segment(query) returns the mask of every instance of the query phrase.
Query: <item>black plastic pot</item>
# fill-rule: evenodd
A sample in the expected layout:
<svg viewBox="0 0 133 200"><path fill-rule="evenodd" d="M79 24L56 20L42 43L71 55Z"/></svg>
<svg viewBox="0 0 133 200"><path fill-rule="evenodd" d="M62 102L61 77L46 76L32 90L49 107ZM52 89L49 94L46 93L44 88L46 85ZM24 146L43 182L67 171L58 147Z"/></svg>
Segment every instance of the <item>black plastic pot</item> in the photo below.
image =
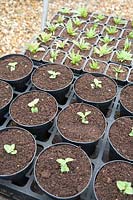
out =
<svg viewBox="0 0 133 200"><path fill-rule="evenodd" d="M37 149L36 141L34 137L31 133L27 131L27 133L27 134L31 134L30 135L33 139L35 145L35 149L34 154L32 158L27 164L24 168L15 173L11 174L4 175L0 175L1 180L2 179L16 181L20 180L21 182L21 177L22 179L31 167L35 158L36 153ZM23 131L26 131L25 129L18 127L6 127L8 128L1 129L0 132L5 131L11 129L15 129Z"/></svg>
<svg viewBox="0 0 133 200"><path fill-rule="evenodd" d="M124 86L121 91L120 94L120 115L123 116L127 116L125 115L132 116L133 116L133 112L131 111L122 103L121 98L121 93L124 92L122 91L126 89L126 87L131 86L133 87L133 84L129 84L125 86Z"/></svg>
<svg viewBox="0 0 133 200"><path fill-rule="evenodd" d="M91 142L80 142L72 140L66 137L65 137L61 131L58 126L58 120L59 116L62 112L70 106L68 104L68 106L64 108L64 109L60 111L56 119L56 126L58 131L62 138L64 142L67 142L73 144L77 146L79 146L90 156L95 152L96 148L96 147L103 137L104 133L105 133L106 127L107 123L106 125L106 120L102 112L101 113L103 117L103 118L105 121L105 128L103 132L100 137L96 140ZM95 108L94 106L87 104L85 105L90 106L93 108ZM85 104L84 102L83 104Z"/></svg>
<svg viewBox="0 0 133 200"><path fill-rule="evenodd" d="M10 84L8 84L10 87L12 92L12 96L6 105L1 108L0 109L0 120L1 122L3 118L6 113L8 112L9 106L13 98L13 89ZM1 82L5 82L6 81L1 81L0 79Z"/></svg>
<svg viewBox="0 0 133 200"><path fill-rule="evenodd" d="M124 160L129 162L133 162L133 160L129 159L128 159L116 149L110 139L110 131L108 136L109 146L109 160ZM124 117L121 117L124 118L132 118L133 120L133 116L127 117L128 116ZM121 119L121 118L119 118L115 120L111 126L118 120ZM129 146L129 152L131 150ZM127 137L129 137L128 134Z"/></svg>
<svg viewBox="0 0 133 200"><path fill-rule="evenodd" d="M26 85L25 85L30 78L33 68L33 64L32 60L28 57L24 55L20 54L10 54L5 56L4 56L0 58L0 60L5 60L12 57L13 56L19 57L23 57L24 58L30 62L32 67L29 73L22 77L18 79L13 80L5 79L0 78L3 80L9 83L10 85L11 83L11 86L15 88L15 90L23 92L21 91L24 91L26 89Z"/></svg>
<svg viewBox="0 0 133 200"><path fill-rule="evenodd" d="M37 136L37 139L42 140L44 140L47 136L47 132L51 127L53 125L53 121L58 111L58 105L56 101L57 100L55 100L57 107L56 113L55 114L50 120L45 123L43 123L35 125L25 125L21 123L19 123L12 117L11 113L11 109L12 105L16 100L18 98L22 95L32 92L37 91L35 90L31 91L25 92L19 95L14 99L10 105L9 109L9 113L11 117L11 118L18 126L23 128L27 130L33 134ZM47 93L50 96L55 99L52 95ZM42 92L44 91L39 91Z"/></svg>
<svg viewBox="0 0 133 200"><path fill-rule="evenodd" d="M63 65L60 65L60 66L68 68L68 69L71 73L72 74L72 78L71 82L68 83L65 87L57 89L58 90L49 90L41 88L34 83L33 78L34 75L38 69L34 70L32 74L31 79L32 83L36 89L44 91L49 93L53 96L54 96L57 101L59 104L63 104L64 103L66 99L65 100L65 96L69 90L74 78L73 71L72 73L71 69ZM47 65L44 66L45 65L43 65L38 68L43 67L47 67ZM56 64L49 64L52 65L58 65Z"/></svg>
<svg viewBox="0 0 133 200"><path fill-rule="evenodd" d="M115 98L117 93L117 85L115 81L113 79L106 75L99 73L86 73L82 75L77 78L74 84L74 92L76 96L78 102L82 102L90 104L95 106L101 110L104 114L107 114L108 109L111 104ZM81 78L81 77L87 75L85 74L90 74L96 77L107 77L109 79L115 84L116 88L116 93L114 97L106 101L100 102L95 102L89 101L85 99L84 99L78 95L76 91L75 92L75 87L77 80Z"/></svg>
<svg viewBox="0 0 133 200"><path fill-rule="evenodd" d="M91 162L89 158L85 152L81 149L81 150L87 157L91 166L91 173L89 181L88 179L88 184L86 186L82 191L77 193L76 195L68 197L59 197L52 194L48 192L42 187L37 179L36 174L36 167L38 160L39 157L46 151L48 151L48 149L52 148L50 147L54 148L54 146L65 145L73 146L73 147L78 148L80 147L76 147L78 146L68 143L59 143L55 144L51 146L49 146L41 152L40 153L37 158L34 166L34 174L35 180L38 185L43 192L50 197L52 197L52 199L59 200L79 200L79 197L88 187L89 186L92 175L92 167Z"/></svg>

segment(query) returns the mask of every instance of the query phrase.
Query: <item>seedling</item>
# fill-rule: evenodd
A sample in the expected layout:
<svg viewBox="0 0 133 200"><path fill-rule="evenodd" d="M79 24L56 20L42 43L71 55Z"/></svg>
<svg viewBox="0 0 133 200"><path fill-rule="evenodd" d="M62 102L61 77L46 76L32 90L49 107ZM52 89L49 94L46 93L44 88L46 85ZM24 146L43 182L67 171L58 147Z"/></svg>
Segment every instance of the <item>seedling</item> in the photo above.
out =
<svg viewBox="0 0 133 200"><path fill-rule="evenodd" d="M98 47L94 47L94 53L99 55L99 57L101 57L105 55L110 54L112 51L112 47L108 47L107 44L102 45L104 46L100 46L97 48Z"/></svg>
<svg viewBox="0 0 133 200"><path fill-rule="evenodd" d="M131 31L128 36L128 38L133 39L133 31Z"/></svg>
<svg viewBox="0 0 133 200"><path fill-rule="evenodd" d="M117 58L120 62L127 61L131 61L133 58L132 59L132 54L131 53L124 50L122 50L117 52L116 51Z"/></svg>
<svg viewBox="0 0 133 200"><path fill-rule="evenodd" d="M76 12L77 16L79 16L83 18L86 18L88 15L88 11L86 7L79 7L77 11Z"/></svg>
<svg viewBox="0 0 133 200"><path fill-rule="evenodd" d="M124 46L124 50L128 50L131 46L131 41L128 40L128 37L125 41Z"/></svg>
<svg viewBox="0 0 133 200"><path fill-rule="evenodd" d="M53 24L49 22L47 22L47 28L50 32L50 33L54 34L59 25L60 24Z"/></svg>
<svg viewBox="0 0 133 200"><path fill-rule="evenodd" d="M61 8L59 11L60 13L65 14L69 14L71 12L69 8Z"/></svg>
<svg viewBox="0 0 133 200"><path fill-rule="evenodd" d="M121 69L121 66L118 67L113 67L113 71L115 72L115 76L116 80L117 80L121 72L122 73L125 71Z"/></svg>
<svg viewBox="0 0 133 200"><path fill-rule="evenodd" d="M59 15L57 19L57 23L59 24L63 24L63 23L65 19L66 18L62 15Z"/></svg>
<svg viewBox="0 0 133 200"><path fill-rule="evenodd" d="M82 21L77 17L74 17L76 18L73 18L73 21L76 26L79 26L84 22Z"/></svg>
<svg viewBox="0 0 133 200"><path fill-rule="evenodd" d="M133 126L132 129L130 133L129 132L129 136L133 137Z"/></svg>
<svg viewBox="0 0 133 200"><path fill-rule="evenodd" d="M5 149L6 153L14 155L17 154L17 150L15 148L15 144L8 145L10 144L5 144L4 147L4 151Z"/></svg>
<svg viewBox="0 0 133 200"><path fill-rule="evenodd" d="M52 61L52 63L56 61L57 58L60 51L59 50L55 50L51 49L50 54L50 59L49 59L51 63Z"/></svg>
<svg viewBox="0 0 133 200"><path fill-rule="evenodd" d="M103 14L99 14L93 17L96 18L95 22L97 22L101 21L105 19L105 16Z"/></svg>
<svg viewBox="0 0 133 200"><path fill-rule="evenodd" d="M85 113L81 112L77 112L77 115L79 115L81 119L81 122L84 124L88 124L89 123L87 119L87 116L91 114L91 111L85 111Z"/></svg>
<svg viewBox="0 0 133 200"><path fill-rule="evenodd" d="M32 53L34 54L38 52L39 51L44 51L44 48L40 47L39 48L40 43L34 42L35 43L31 43L26 45L27 49L28 50Z"/></svg>
<svg viewBox="0 0 133 200"><path fill-rule="evenodd" d="M39 40L45 44L46 43L52 40L52 33L50 33L42 32L38 37Z"/></svg>
<svg viewBox="0 0 133 200"><path fill-rule="evenodd" d="M56 42L56 48L64 49L67 44L68 46L68 39L67 39L63 41L61 40L60 40Z"/></svg>
<svg viewBox="0 0 133 200"><path fill-rule="evenodd" d="M89 30L88 28L85 34L88 39L90 39L95 38L97 33L96 32L96 27L91 27Z"/></svg>
<svg viewBox="0 0 133 200"><path fill-rule="evenodd" d="M78 41L73 41L74 44L81 50L89 50L90 49L90 45L87 41L86 43L84 38L82 38Z"/></svg>
<svg viewBox="0 0 133 200"><path fill-rule="evenodd" d="M71 158L60 159L62 158L56 160L56 162L60 164L61 172L62 173L69 172L70 170L67 164L69 162L71 162L75 159Z"/></svg>
<svg viewBox="0 0 133 200"><path fill-rule="evenodd" d="M131 182L123 181L116 181L117 188L118 188L121 193L129 195L133 195L133 190L132 183Z"/></svg>
<svg viewBox="0 0 133 200"><path fill-rule="evenodd" d="M50 74L49 78L52 79L56 79L58 75L62 74L59 72L55 72L54 70L50 70L49 69L48 74Z"/></svg>
<svg viewBox="0 0 133 200"><path fill-rule="evenodd" d="M71 36L76 36L77 34L76 30L78 30L73 28L72 20L70 18L66 25L66 29L67 33Z"/></svg>
<svg viewBox="0 0 133 200"><path fill-rule="evenodd" d="M76 54L74 51L73 49L73 51L69 53L69 57L68 58L72 61L70 62L74 65L78 65L82 59L82 57L79 53L79 50Z"/></svg>
<svg viewBox="0 0 133 200"><path fill-rule="evenodd" d="M100 81L96 78L94 78L92 85L91 83L91 88L93 89L97 88L95 89L99 88L102 88L102 81Z"/></svg>
<svg viewBox="0 0 133 200"><path fill-rule="evenodd" d="M35 98L34 100L29 103L28 104L29 108L30 107L32 113L38 113L39 110L38 109L37 105L39 101L39 98Z"/></svg>
<svg viewBox="0 0 133 200"><path fill-rule="evenodd" d="M8 63L8 65L6 67L10 69L11 72L15 70L16 68L16 64L17 66L18 62L10 62L12 63Z"/></svg>
<svg viewBox="0 0 133 200"><path fill-rule="evenodd" d="M114 39L108 36L110 35L107 34L102 38L99 40L101 41L105 44L108 44L112 42L113 40Z"/></svg>
<svg viewBox="0 0 133 200"><path fill-rule="evenodd" d="M106 27L106 31L107 31L109 35L112 35L118 32L117 26L108 26L110 27Z"/></svg>
<svg viewBox="0 0 133 200"><path fill-rule="evenodd" d="M92 60L92 62L90 64L90 68L94 70L96 70L100 68L100 67L97 61Z"/></svg>
<svg viewBox="0 0 133 200"><path fill-rule="evenodd" d="M123 25L127 22L120 17L114 17L113 20L116 25Z"/></svg>

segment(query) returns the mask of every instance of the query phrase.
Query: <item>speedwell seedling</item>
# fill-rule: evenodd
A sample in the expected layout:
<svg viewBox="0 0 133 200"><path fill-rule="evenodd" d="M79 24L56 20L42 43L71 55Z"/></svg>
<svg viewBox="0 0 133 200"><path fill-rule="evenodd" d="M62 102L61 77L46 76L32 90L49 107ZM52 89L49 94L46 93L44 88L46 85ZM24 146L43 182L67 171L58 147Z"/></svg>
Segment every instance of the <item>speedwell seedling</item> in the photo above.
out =
<svg viewBox="0 0 133 200"><path fill-rule="evenodd" d="M125 194L126 195L133 195L133 190L132 183L127 181L117 181L116 183L117 187L121 193Z"/></svg>
<svg viewBox="0 0 133 200"><path fill-rule="evenodd" d="M10 144L5 144L4 147L4 151L5 149L6 153L14 155L17 154L17 150L15 148L15 144L8 145Z"/></svg>

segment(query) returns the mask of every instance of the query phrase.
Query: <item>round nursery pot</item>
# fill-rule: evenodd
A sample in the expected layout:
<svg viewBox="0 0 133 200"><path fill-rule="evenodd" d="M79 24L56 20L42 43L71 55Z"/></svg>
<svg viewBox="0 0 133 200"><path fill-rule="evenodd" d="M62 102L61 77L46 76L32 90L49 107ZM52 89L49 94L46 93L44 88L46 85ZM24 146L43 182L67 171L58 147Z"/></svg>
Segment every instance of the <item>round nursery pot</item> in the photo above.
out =
<svg viewBox="0 0 133 200"><path fill-rule="evenodd" d="M75 104L71 104L65 108L58 114L57 121L57 127L58 131L61 135L65 141L70 142L77 145L82 147L87 153L89 155L91 155L95 150L96 146L98 142L102 137L104 133L106 126L106 121L104 116L102 112L97 108L91 105L83 103L73 103ZM84 114L88 112L90 113L85 117L85 121L83 121L81 115L79 115L79 111L82 115L86 115Z"/></svg>
<svg viewBox="0 0 133 200"><path fill-rule="evenodd" d="M13 90L11 86L9 86L11 85L5 82L0 80L0 120L1 122L3 118L7 111L8 111L9 105L13 97Z"/></svg>
<svg viewBox="0 0 133 200"><path fill-rule="evenodd" d="M133 162L133 150L132 152L133 146L131 133L133 130L133 117L129 117L125 116L127 117L121 117L115 120L113 124L111 126L109 132L109 136L108 138L110 146L110 150L109 155L110 159L122 159L127 160L131 162Z"/></svg>
<svg viewBox="0 0 133 200"><path fill-rule="evenodd" d="M125 182L123 181L130 182L132 185L133 177L133 167L131 163L124 161L112 161L110 162L105 164L97 173L94 180L93 186L95 197L96 200L108 200L106 199L113 200L132 200L132 195L124 194L124 190L120 191L118 187L117 186L117 181L120 181Z"/></svg>
<svg viewBox="0 0 133 200"><path fill-rule="evenodd" d="M66 93L67 93L70 87L73 80L73 73L69 68L62 65L54 64L47 64L49 65L44 65L38 68L33 72L32 77L32 82L34 86L38 89L48 92L54 96L58 102L62 104L64 102Z"/></svg>
<svg viewBox="0 0 133 200"><path fill-rule="evenodd" d="M31 166L35 157L37 147L36 146L36 142L34 138L31 134L31 133L24 129L16 127L10 127L0 130L0 147L1 145L0 152L0 178L13 180L17 180L16 181L24 176ZM12 147L11 146L15 145L14 148ZM6 148L5 146L6 144Z"/></svg>
<svg viewBox="0 0 133 200"><path fill-rule="evenodd" d="M39 187L48 195L54 198L55 199L65 200L67 199L71 200L79 198L79 195L83 193L88 186L90 182L92 172L92 168L90 160L86 153L79 147L76 146L68 143L60 143L50 146L41 152L38 157L35 164L34 171L35 179ZM67 168L63 169L57 160L58 159L60 159L64 161L71 159L71 161L66 162Z"/></svg>
<svg viewBox="0 0 133 200"><path fill-rule="evenodd" d="M75 81L74 86L74 91L76 95L78 101L81 102L89 103L97 107L101 110L106 113L107 110L109 106L114 99L116 95L117 91L117 86L115 82L111 78L107 76L102 74L95 73L89 74L91 73L86 73L82 75ZM97 81L99 86L94 85L97 84ZM94 82L95 81L95 84Z"/></svg>
<svg viewBox="0 0 133 200"><path fill-rule="evenodd" d="M124 87L123 88L121 91L120 96L120 111L121 115L129 115L129 116L133 115L133 101L132 97L133 93L133 84L129 84Z"/></svg>
<svg viewBox="0 0 133 200"><path fill-rule="evenodd" d="M31 92L26 92L19 95L13 100L10 106L10 113L12 120L20 126L28 130L39 138L43 138L44 137L46 133L45 132L50 128L52 124L52 120L54 119L56 115L58 110L57 103L54 97L48 93L41 91L29 91ZM37 103L33 106L32 107L28 104L33 104L37 99Z"/></svg>
<svg viewBox="0 0 133 200"><path fill-rule="evenodd" d="M11 55L7 55L0 58L0 79L4 80L11 84L15 89L19 91L23 91L25 88L26 87L25 84L30 78L31 73L33 69L33 62L26 56L19 54L9 54Z"/></svg>

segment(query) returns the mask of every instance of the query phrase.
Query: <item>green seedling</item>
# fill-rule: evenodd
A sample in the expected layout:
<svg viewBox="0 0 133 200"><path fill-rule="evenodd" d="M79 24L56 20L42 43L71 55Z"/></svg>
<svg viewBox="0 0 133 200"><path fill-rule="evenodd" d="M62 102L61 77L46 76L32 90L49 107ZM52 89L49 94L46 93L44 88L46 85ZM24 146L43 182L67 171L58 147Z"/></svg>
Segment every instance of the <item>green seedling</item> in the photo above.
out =
<svg viewBox="0 0 133 200"><path fill-rule="evenodd" d="M59 50L55 50L51 49L50 54L50 59L49 59L51 63L52 61L52 63L56 61L57 58L60 51Z"/></svg>
<svg viewBox="0 0 133 200"><path fill-rule="evenodd" d="M67 39L63 41L62 40L58 40L56 43L56 47L58 50L58 48L62 49L66 48L64 47L68 45L68 39Z"/></svg>
<svg viewBox="0 0 133 200"><path fill-rule="evenodd" d="M17 150L15 148L15 144L8 145L10 144L5 144L4 147L4 151L5 149L6 153L14 155L17 154Z"/></svg>
<svg viewBox="0 0 133 200"><path fill-rule="evenodd" d="M81 122L84 124L88 124L89 123L87 119L87 116L91 114L91 111L85 111L85 113L81 112L77 112L77 115L79 115L81 119Z"/></svg>
<svg viewBox="0 0 133 200"><path fill-rule="evenodd" d="M44 48L40 47L39 48L40 43L34 42L35 43L31 43L26 45L27 49L28 50L33 54L37 53L39 51L44 51Z"/></svg>
<svg viewBox="0 0 133 200"><path fill-rule="evenodd" d="M112 35L118 32L117 26L108 26L110 27L106 27L106 30L109 35Z"/></svg>
<svg viewBox="0 0 133 200"><path fill-rule="evenodd" d="M102 81L100 81L96 78L94 78L92 85L91 83L91 88L93 89L97 88L95 89L99 88L102 88Z"/></svg>
<svg viewBox="0 0 133 200"><path fill-rule="evenodd" d="M103 14L99 14L93 17L97 20L94 21L97 22L101 21L105 19L105 16Z"/></svg>
<svg viewBox="0 0 133 200"><path fill-rule="evenodd" d="M131 61L133 58L132 59L132 54L131 53L124 50L122 50L117 52L116 51L117 58L120 62L127 61Z"/></svg>
<svg viewBox="0 0 133 200"><path fill-rule="evenodd" d="M99 55L99 57L102 57L103 56L111 53L113 48L112 47L108 47L107 44L102 45L104 46L100 46L97 48L98 47L94 47L94 53Z"/></svg>
<svg viewBox="0 0 133 200"><path fill-rule="evenodd" d="M118 188L121 193L129 195L133 195L133 190L132 183L131 182L123 181L116 181L117 188Z"/></svg>
<svg viewBox="0 0 133 200"><path fill-rule="evenodd" d="M78 65L82 59L82 57L79 53L79 50L76 54L74 51L73 49L73 51L69 53L69 57L68 58L72 61L70 62L74 65Z"/></svg>
<svg viewBox="0 0 133 200"><path fill-rule="evenodd" d="M76 36L77 35L77 31L76 33L77 29L78 28L74 29L73 27L72 20L70 18L66 25L66 29L67 33L71 36Z"/></svg>
<svg viewBox="0 0 133 200"><path fill-rule="evenodd" d="M125 51L129 49L130 49L131 45L131 41L128 40L128 37L125 41L124 45L124 49Z"/></svg>
<svg viewBox="0 0 133 200"><path fill-rule="evenodd" d="M96 70L100 68L100 67L97 61L92 60L92 62L90 64L90 68L94 70Z"/></svg>
<svg viewBox="0 0 133 200"><path fill-rule="evenodd" d="M116 80L117 80L121 72L122 73L125 71L121 69L121 66L118 67L113 67L113 71L115 72L115 76Z"/></svg>
<svg viewBox="0 0 133 200"><path fill-rule="evenodd" d="M84 22L77 17L74 17L76 18L73 18L73 23L77 26L79 26Z"/></svg>
<svg viewBox="0 0 133 200"><path fill-rule="evenodd" d="M114 17L113 20L116 25L123 25L127 22L120 17Z"/></svg>
<svg viewBox="0 0 133 200"><path fill-rule="evenodd" d="M57 19L57 23L59 24L63 24L63 23L65 19L66 18L62 15L59 15Z"/></svg>
<svg viewBox="0 0 133 200"><path fill-rule="evenodd" d="M71 162L75 159L71 158L60 159L62 158L56 160L56 162L60 164L61 172L62 173L69 172L70 170L67 164L69 162Z"/></svg>
<svg viewBox="0 0 133 200"><path fill-rule="evenodd" d="M62 74L59 72L55 72L54 70L50 70L49 69L48 74L50 74L49 78L52 79L56 79L58 75Z"/></svg>
<svg viewBox="0 0 133 200"><path fill-rule="evenodd" d="M132 126L131 133L130 131L129 136L133 137L133 128Z"/></svg>
<svg viewBox="0 0 133 200"><path fill-rule="evenodd" d="M59 26L59 24L53 24L49 22L47 22L47 28L50 32L50 33L54 34L57 29Z"/></svg>
<svg viewBox="0 0 133 200"><path fill-rule="evenodd" d="M6 66L9 70L10 68L11 73L13 70L14 72L16 68L16 64L17 66L18 62L12 62L11 63L7 63L9 64Z"/></svg>
<svg viewBox="0 0 133 200"><path fill-rule="evenodd" d="M101 41L105 44L108 44L112 42L113 40L114 39L108 36L110 35L107 34L102 38L99 40Z"/></svg>
<svg viewBox="0 0 133 200"><path fill-rule="evenodd" d="M128 38L133 39L133 31L132 31L128 34Z"/></svg>
<svg viewBox="0 0 133 200"><path fill-rule="evenodd" d="M90 49L90 45L87 41L86 43L84 38L82 38L78 41L73 41L74 44L81 50L89 50Z"/></svg>
<svg viewBox="0 0 133 200"><path fill-rule="evenodd" d="M38 109L37 105L39 101L39 98L35 98L34 100L29 103L28 104L29 108L30 107L32 113L38 113L39 110Z"/></svg>
<svg viewBox="0 0 133 200"><path fill-rule="evenodd" d="M96 32L96 28L94 27L89 28L91 29L87 29L85 34L88 39L91 39L96 37L97 33Z"/></svg>
<svg viewBox="0 0 133 200"><path fill-rule="evenodd" d="M50 41L52 40L52 33L50 33L42 32L38 37L39 40L45 44Z"/></svg>
<svg viewBox="0 0 133 200"><path fill-rule="evenodd" d="M60 13L65 14L70 14L71 10L68 8L61 8L59 11Z"/></svg>
<svg viewBox="0 0 133 200"><path fill-rule="evenodd" d="M79 7L77 11L76 12L77 16L84 18L86 18L88 15L88 11L86 7Z"/></svg>

